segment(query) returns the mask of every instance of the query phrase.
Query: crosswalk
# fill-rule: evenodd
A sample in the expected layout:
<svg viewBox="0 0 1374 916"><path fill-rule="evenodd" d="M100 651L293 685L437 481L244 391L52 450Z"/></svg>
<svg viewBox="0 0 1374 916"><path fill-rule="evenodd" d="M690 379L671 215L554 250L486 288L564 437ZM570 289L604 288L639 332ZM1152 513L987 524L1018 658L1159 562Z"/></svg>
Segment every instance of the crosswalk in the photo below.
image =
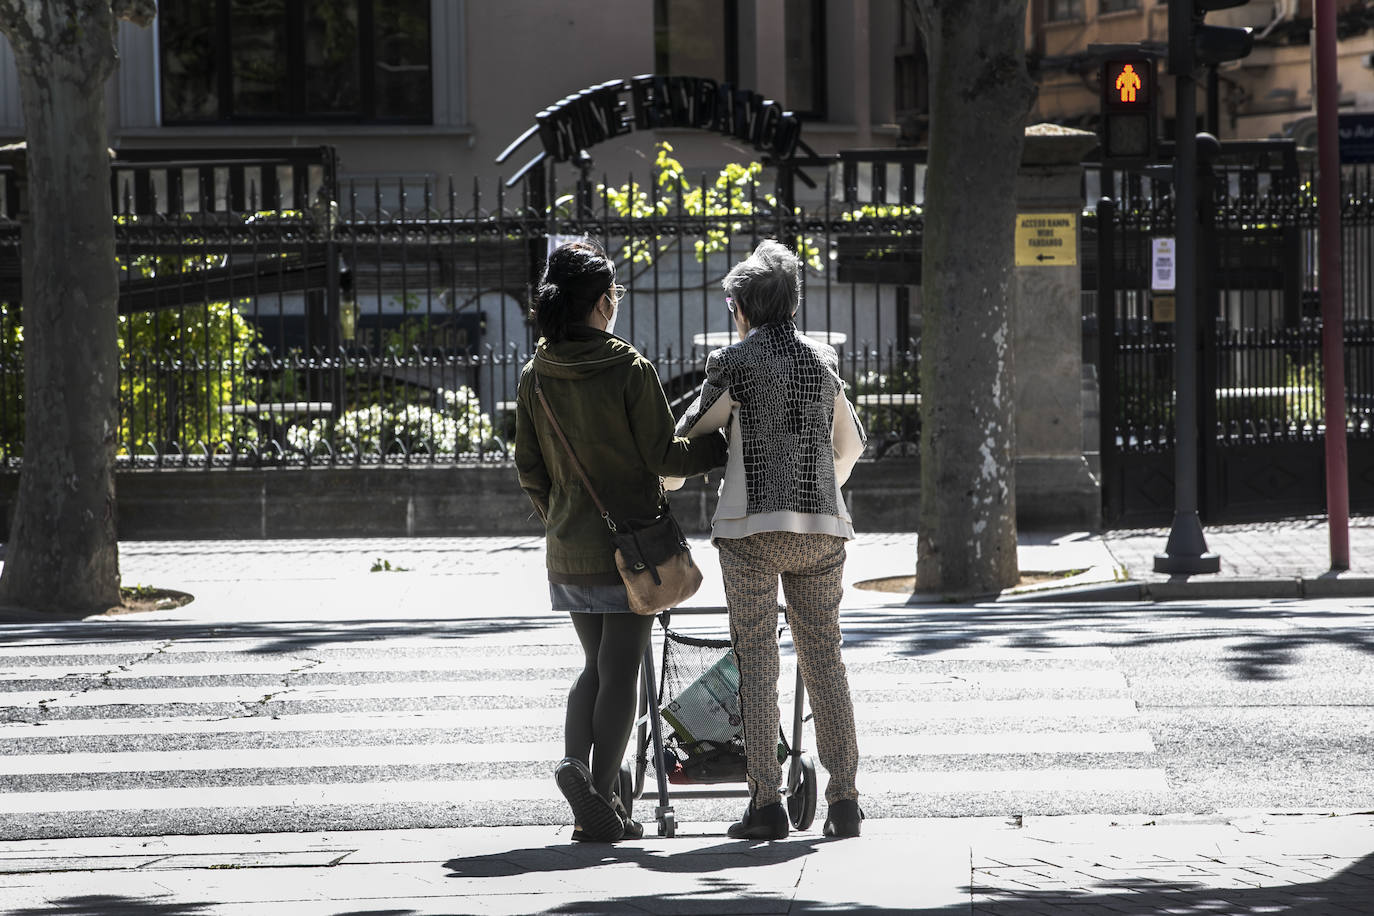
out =
<svg viewBox="0 0 1374 916"><path fill-rule="evenodd" d="M155 625L127 630L121 639L10 639L0 626L0 838L519 824L566 825L566 808L549 774L561 751L566 690L580 666L580 655L567 623L552 617L536 625L441 632L381 637L282 625L282 639L258 626L247 636L228 626L158 637ZM1152 810L1170 790L1152 738L1141 720L1126 679L1105 647L930 643L913 651L909 640L879 626L850 630L846 654L861 743L860 788L870 817ZM706 797L689 786L672 786L678 824L733 820L743 798ZM781 682L786 720L795 670L786 648Z"/></svg>

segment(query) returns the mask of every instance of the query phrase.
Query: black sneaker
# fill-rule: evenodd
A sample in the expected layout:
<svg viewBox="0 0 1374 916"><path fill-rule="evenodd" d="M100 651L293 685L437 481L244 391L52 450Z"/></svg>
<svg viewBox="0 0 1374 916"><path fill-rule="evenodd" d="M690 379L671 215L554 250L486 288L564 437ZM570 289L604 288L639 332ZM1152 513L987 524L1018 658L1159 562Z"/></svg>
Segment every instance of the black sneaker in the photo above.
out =
<svg viewBox="0 0 1374 916"><path fill-rule="evenodd" d="M788 837L790 826L788 815L780 801L756 809L753 801L751 800L741 820L729 828L727 832L729 837L735 839L768 840L779 840Z"/></svg>
<svg viewBox="0 0 1374 916"><path fill-rule="evenodd" d="M846 799L835 802L829 806L823 829L824 836L840 838L855 837L859 836L864 815L857 801L853 799Z"/></svg>
<svg viewBox="0 0 1374 916"><path fill-rule="evenodd" d="M618 795L612 795L611 804L621 819L624 828L623 839L637 840L643 838L644 832L643 824L633 819L621 801Z"/></svg>
<svg viewBox="0 0 1374 916"><path fill-rule="evenodd" d="M555 777L558 787L572 808L576 825L573 838L579 841L614 842L623 837L625 830L622 820L610 803L594 789L590 772L585 764L574 758L564 758L555 768Z"/></svg>

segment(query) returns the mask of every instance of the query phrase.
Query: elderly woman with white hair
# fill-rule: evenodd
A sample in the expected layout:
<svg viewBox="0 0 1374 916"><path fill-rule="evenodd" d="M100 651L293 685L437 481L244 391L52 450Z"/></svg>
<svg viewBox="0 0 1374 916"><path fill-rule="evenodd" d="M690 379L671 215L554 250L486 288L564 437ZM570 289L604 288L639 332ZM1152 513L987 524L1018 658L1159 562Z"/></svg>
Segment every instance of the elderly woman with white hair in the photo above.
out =
<svg viewBox="0 0 1374 916"><path fill-rule="evenodd" d="M778 584L780 579L802 677L812 702L819 759L831 776L824 794L828 803L825 836L858 836L862 817L856 784L858 754L852 702L841 652L839 617L846 540L853 538L853 526L840 492L865 445L865 433L845 395L835 350L804 335L793 322L800 300L800 259L782 244L769 239L727 273L722 286L741 340L708 355L704 388L678 424L678 434L693 437L726 429L729 440L728 462L713 523L712 538L719 551L740 683L750 802L741 821L729 828L730 837L765 840L786 838L790 824L780 796L781 766L776 752L779 727L777 619Z"/></svg>

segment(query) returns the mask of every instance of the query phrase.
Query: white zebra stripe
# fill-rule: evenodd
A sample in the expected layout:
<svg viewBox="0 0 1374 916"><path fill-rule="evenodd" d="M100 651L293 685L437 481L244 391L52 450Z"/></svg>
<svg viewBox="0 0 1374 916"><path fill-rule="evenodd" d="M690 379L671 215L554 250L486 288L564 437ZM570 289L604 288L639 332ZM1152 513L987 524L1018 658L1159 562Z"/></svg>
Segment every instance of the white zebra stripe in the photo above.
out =
<svg viewBox="0 0 1374 916"><path fill-rule="evenodd" d="M20 722L0 723L0 740L97 736L286 732L527 727L562 727L565 713L561 706L548 707L333 713L203 719L188 717L162 717L54 720L42 723ZM858 704L855 721L867 724L953 719L971 721L1034 718L1052 721L1068 719L1124 719L1138 716L1134 702L1128 699L1086 700L981 700Z"/></svg>
<svg viewBox="0 0 1374 916"><path fill-rule="evenodd" d="M152 688L97 688L80 692L40 691L20 691L0 693L0 708L37 708L41 704L49 708L124 706L188 705L229 703L340 701L383 699L485 697L498 698L552 698L567 692L568 687L544 681L494 680L475 679L467 681L413 681L333 685L217 685Z"/></svg>
<svg viewBox="0 0 1374 916"><path fill-rule="evenodd" d="M201 719L186 717L164 717L52 720L41 723L23 722L0 722L0 740L21 741L48 738L59 739L75 737L147 735L151 737L169 735L324 732L383 730L452 729L466 727L465 717L472 711L448 710L343 713L329 713ZM523 720L516 725L559 725L563 720L547 714L542 722ZM511 717L510 711L502 711L500 715L509 726Z"/></svg>
<svg viewBox="0 0 1374 916"><path fill-rule="evenodd" d="M0 795L0 815L116 810L156 810L226 808L251 809L312 806L428 804L453 804L455 800L562 801L551 778L543 779L385 782L187 787L147 789L100 789L69 791L10 792ZM863 775L859 784L865 796L946 795L961 793L1020 793L1062 791L1132 795L1167 792L1166 776L1160 769L1022 769L1014 770L929 770Z"/></svg>
<svg viewBox="0 0 1374 916"><path fill-rule="evenodd" d="M566 695L568 684L539 680L509 680L477 679L458 681L410 681L350 684L296 685L216 685L152 688L98 688L69 691L14 691L0 693L0 708L20 709L174 705L181 706L223 703L304 702L431 698L554 699ZM1031 703L1042 715L1046 710L1073 709L1075 704L1125 702L1116 700L1051 700L1007 701L971 699L960 703L975 707L981 703ZM1055 671L1025 672L1002 686L1030 689L1056 688ZM945 703L915 700L907 704L855 702L856 708L906 706L940 716ZM920 682L920 686L956 685L959 680L934 676ZM1118 673L1106 672L1108 685L1115 690L1125 686ZM872 686L886 689L895 685L878 674L871 679ZM1076 676L1084 672L1072 672L1067 687L1084 687ZM1001 677L989 672L992 682L1002 682ZM865 688L851 683L851 689L858 691Z"/></svg>
<svg viewBox="0 0 1374 916"><path fill-rule="evenodd" d="M1013 793L1036 792L1113 793L1125 795L1168 792L1167 780L1163 770L1155 768L1091 769L1056 768L1050 769L982 770L928 770L861 774L859 780L860 791L869 795L950 795L958 793Z"/></svg>
<svg viewBox="0 0 1374 916"><path fill-rule="evenodd" d="M536 762L552 767L561 755L557 741L517 742L304 746L260 748L225 748L185 751L126 751L101 753L70 751L61 753L0 755L0 775L108 773L188 770L295 769L325 766L427 766L481 763ZM1074 753L1148 753L1156 750L1146 731L1109 733L1081 733L1066 732L860 736L861 757L919 757L984 754L996 755Z"/></svg>
<svg viewBox="0 0 1374 916"><path fill-rule="evenodd" d="M0 755L0 775L144 772L193 770L202 771L257 769L311 769L324 766L389 767L504 762L547 762L550 772L562 755L559 743L551 741L532 743L450 744L279 747L246 749L238 748L186 751L136 751L109 753L70 752L57 754Z"/></svg>
<svg viewBox="0 0 1374 916"><path fill-rule="evenodd" d="M436 685L469 683L508 684L550 684L549 691L564 691L582 666L573 659L529 659L495 658L485 664L479 659L440 659L407 665L400 659L362 659L358 666L338 662L315 666L308 662L245 662L228 665L148 665L118 669L76 669L58 666L0 671L0 681L53 680L100 677L110 681L151 680L161 677L212 677L287 676L318 677L327 674L373 673L462 672L466 673L539 671L544 677L538 680L426 681ZM849 686L854 691L932 687L965 687L992 689L1111 689L1119 692L1128 687L1122 673L1104 669L1024 669L1011 672L911 672L907 670L875 672L850 661ZM41 692L0 691L0 706L34 706L32 695ZM797 668L787 662L779 668L780 683L793 684ZM190 691L201 687L167 687L166 691ZM521 695L530 687L512 688ZM246 695L258 688L244 687ZM304 684L289 689L307 689ZM121 692L131 692L133 688L121 688ZM58 690L44 696L61 695ZM82 685L72 684L73 692Z"/></svg>
<svg viewBox="0 0 1374 916"><path fill-rule="evenodd" d="M534 663L550 658L580 661L581 655L569 629L566 640L536 646L525 642L502 644L502 648L531 650L523 654L492 654L490 645L456 647L452 638L406 638L379 640L330 641L324 646L282 654L279 642L270 639L180 640L168 646L165 642L80 643L71 641L0 647L0 659L61 657L98 658L97 662L63 666L21 667L12 662L0 669L0 679L6 679L6 673L39 670L46 672L99 673L141 659L166 659L193 653L259 653L252 660L228 663L184 663L189 667L218 669L221 664L240 666L243 673L274 673L311 662L304 657L311 652L329 656L344 650L370 650L396 654L396 658L325 659L324 665L339 665L341 670L408 670L412 664L418 670L438 670L450 664L458 668L490 661L502 666L518 664L522 658ZM1110 650L1105 647L1012 647L989 645L932 648L909 657L895 657L888 646L847 646L843 651L846 662L863 663L877 661L940 662L1114 662ZM430 655L401 655L401 651L430 650ZM148 667L182 663L147 661ZM655 655L659 654L662 639L655 638ZM784 656L792 652L784 639ZM352 664L371 666L356 669Z"/></svg>

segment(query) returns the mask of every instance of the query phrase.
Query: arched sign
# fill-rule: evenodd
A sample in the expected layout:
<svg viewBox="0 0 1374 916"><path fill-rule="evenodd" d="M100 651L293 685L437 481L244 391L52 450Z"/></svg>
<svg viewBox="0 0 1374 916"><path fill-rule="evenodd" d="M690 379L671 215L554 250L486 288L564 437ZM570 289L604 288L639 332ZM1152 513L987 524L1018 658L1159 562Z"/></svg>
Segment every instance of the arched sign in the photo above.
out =
<svg viewBox="0 0 1374 916"><path fill-rule="evenodd" d="M562 163L576 158L582 151L608 139L640 130L666 127L708 129L749 143L753 148L780 160L792 158L799 151L816 155L801 139L802 123L797 116L755 92L700 77L644 75L610 81L576 92L537 114L535 123L495 158L501 164L529 139L538 135L543 149L517 171L507 184L513 184L546 158Z"/></svg>

